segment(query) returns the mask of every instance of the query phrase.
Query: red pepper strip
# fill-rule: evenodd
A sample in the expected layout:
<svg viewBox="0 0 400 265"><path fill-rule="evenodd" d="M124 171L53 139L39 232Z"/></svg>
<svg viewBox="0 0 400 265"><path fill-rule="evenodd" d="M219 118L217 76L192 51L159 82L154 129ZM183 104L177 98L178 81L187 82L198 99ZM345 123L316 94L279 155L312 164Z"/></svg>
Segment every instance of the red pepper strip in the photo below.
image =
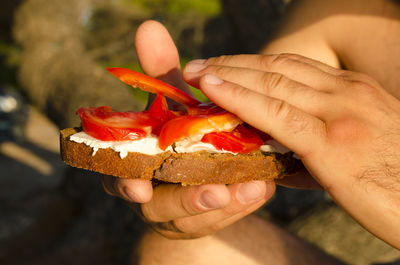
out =
<svg viewBox="0 0 400 265"><path fill-rule="evenodd" d="M115 112L109 107L106 106L102 107L79 108L77 112L80 116L83 129L86 133L97 139L105 141L137 140L147 136L153 128L159 126L160 120L151 116L147 111L139 112Z"/></svg>
<svg viewBox="0 0 400 265"><path fill-rule="evenodd" d="M166 100L164 96L158 93L155 99L149 109L148 112L151 116L160 120L159 124L152 129L152 133L158 136L165 122L178 116L178 115L168 109L168 106Z"/></svg>
<svg viewBox="0 0 400 265"><path fill-rule="evenodd" d="M211 144L219 150L223 150L238 153L244 154L249 153L259 148L263 144L263 140L261 138L257 133L255 129L247 128L242 124L238 126L231 132L214 132L205 134L201 140L203 142Z"/></svg>
<svg viewBox="0 0 400 265"><path fill-rule="evenodd" d="M165 123L160 133L159 138L159 147L164 150L173 143L186 137L192 137L204 135L204 134L216 131L229 131L234 129L238 125L243 122L233 114L226 111L224 111L216 114L202 115L191 116L191 115L180 116Z"/></svg>
<svg viewBox="0 0 400 265"><path fill-rule="evenodd" d="M129 69L123 68L107 68L108 71L115 76L125 83L134 87L137 87L145 91L153 93L160 93L176 101L177 102L189 107L194 107L201 103L201 102L184 92L172 86L157 79L143 74Z"/></svg>

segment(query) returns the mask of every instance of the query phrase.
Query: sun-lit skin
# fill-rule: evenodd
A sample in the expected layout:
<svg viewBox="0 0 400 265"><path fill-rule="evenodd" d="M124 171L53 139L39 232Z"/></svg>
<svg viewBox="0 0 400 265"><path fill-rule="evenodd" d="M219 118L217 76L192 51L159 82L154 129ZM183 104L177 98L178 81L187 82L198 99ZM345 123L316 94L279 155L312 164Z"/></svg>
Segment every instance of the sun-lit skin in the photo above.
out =
<svg viewBox="0 0 400 265"><path fill-rule="evenodd" d="M109 194L120 197L131 203L141 203L141 207L145 213L155 217L155 215L163 216L163 220L168 220L176 219L185 224L188 229L194 231L184 237L200 236L208 234L218 227L219 229L232 223L255 210L265 203L274 193L276 185L272 182L255 181L230 185L212 184L197 186L160 185L153 189L150 181L120 179L104 176L102 180L104 188ZM163 25L155 21L145 21L138 29L135 36L135 45L141 67L146 74L160 79L188 92L188 88L180 73L180 65L178 53L172 39ZM169 201L173 202L179 201L179 204L172 204L165 208L164 204ZM178 238L183 235L169 234L165 236ZM197 228L198 224L202 224L202 229Z"/></svg>
<svg viewBox="0 0 400 265"><path fill-rule="evenodd" d="M398 76L400 57L398 48L400 43L400 7L393 1L374 0L370 1L325 1L297 0L293 5L274 40L261 51L272 56L251 55L229 56L197 61L188 64L183 71L185 79L203 90L213 101L232 112L248 123L271 134L276 139L298 153L313 176L302 175L280 182L288 186L325 188L344 209L372 233L398 248L400 235L399 161L400 83ZM131 202L138 202L149 220L155 220L158 215L184 229L187 234L163 234L169 237L187 237L203 235L219 230L255 210L271 197L275 188L274 183L253 182L248 185L254 190L239 197L240 191L246 184L236 184L231 186L209 185L194 187L161 187L153 190L148 182L105 179L108 191ZM151 70L151 76L161 76L171 69L179 69L179 60L175 55L176 49L166 31L158 22L149 21L139 28L136 37L137 52L143 69ZM166 46L156 48L163 53L154 54L148 41L159 38L166 42ZM204 191L216 199L210 208L204 208L201 199ZM151 64L163 54L168 54L166 67ZM338 69L341 65L353 71ZM184 84L178 75L176 83ZM149 32L153 32L152 37L146 37ZM165 207L165 201L173 202ZM302 54L308 58L294 54Z"/></svg>
<svg viewBox="0 0 400 265"><path fill-rule="evenodd" d="M400 248L400 195L400 181L398 177L400 170L400 126L400 102L386 91L373 79L363 74L337 69L298 55L283 54L279 55L241 55L212 58L204 62L205 67L201 71L193 72L188 64L184 76L189 79L199 77L198 85L207 96L219 105L236 114L242 119L257 128L270 134L273 138L282 143L298 155L315 180L345 209L368 230L395 246ZM275 68L274 74L262 69ZM291 69L298 68L299 75ZM357 98L357 105L350 99ZM238 102L235 98L242 98Z"/></svg>

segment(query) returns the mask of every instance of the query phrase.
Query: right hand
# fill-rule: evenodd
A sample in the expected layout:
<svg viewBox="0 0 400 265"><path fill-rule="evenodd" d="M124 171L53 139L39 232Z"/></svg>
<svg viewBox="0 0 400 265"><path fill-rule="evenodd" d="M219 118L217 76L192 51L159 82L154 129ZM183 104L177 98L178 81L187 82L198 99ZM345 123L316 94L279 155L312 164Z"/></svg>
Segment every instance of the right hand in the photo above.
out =
<svg viewBox="0 0 400 265"><path fill-rule="evenodd" d="M108 194L120 197L128 202L134 209L138 209L146 222L163 235L169 238L195 238L212 233L238 220L256 210L272 197L275 191L275 186L274 182L255 181L231 185L213 184L194 186L182 186L178 184L162 184L153 188L150 181L133 179L122 179L109 176L103 176L102 181L104 189ZM161 24L155 21L146 21L138 28L135 38L135 46L142 69L148 75L159 78L183 90L189 90L182 78L178 52L175 45L168 32Z"/></svg>

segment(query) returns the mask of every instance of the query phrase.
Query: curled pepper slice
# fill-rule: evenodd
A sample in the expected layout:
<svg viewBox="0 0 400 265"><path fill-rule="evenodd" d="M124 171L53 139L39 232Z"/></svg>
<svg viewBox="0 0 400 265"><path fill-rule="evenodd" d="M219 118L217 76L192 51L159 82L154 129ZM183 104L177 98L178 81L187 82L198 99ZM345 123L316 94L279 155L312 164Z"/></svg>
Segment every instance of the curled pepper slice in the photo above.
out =
<svg viewBox="0 0 400 265"><path fill-rule="evenodd" d="M244 154L249 153L259 148L264 142L255 129L246 127L242 124L238 126L231 132L212 132L204 135L201 140L202 142L209 143L219 150L223 150L238 153Z"/></svg>
<svg viewBox="0 0 400 265"><path fill-rule="evenodd" d="M187 115L178 117L169 121L165 123L160 133L159 138L159 147L164 151L169 145L186 137L190 137L195 139L199 136L199 141L203 135L211 132L228 131L232 130L242 122L238 117L231 113L226 111L223 111L215 114L203 115Z"/></svg>
<svg viewBox="0 0 400 265"><path fill-rule="evenodd" d="M157 94L160 93L176 101L177 102L189 107L194 107L201 103L201 102L184 92L180 90L175 87L168 84L157 79L135 71L129 69L123 68L107 68L108 71L115 76L125 83L134 87L137 87L145 91Z"/></svg>
<svg viewBox="0 0 400 265"><path fill-rule="evenodd" d="M101 107L80 108L77 112L80 116L82 126L85 132L95 138L106 141L137 140L147 136L155 126L159 125L159 119L152 117L147 111L139 112L116 112L106 105Z"/></svg>

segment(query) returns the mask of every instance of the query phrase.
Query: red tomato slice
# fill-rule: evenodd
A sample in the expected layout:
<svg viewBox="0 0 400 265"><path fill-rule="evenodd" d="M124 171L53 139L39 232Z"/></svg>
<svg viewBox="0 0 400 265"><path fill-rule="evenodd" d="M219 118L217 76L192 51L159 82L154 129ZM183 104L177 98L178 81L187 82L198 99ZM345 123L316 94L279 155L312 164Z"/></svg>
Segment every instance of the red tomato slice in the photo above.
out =
<svg viewBox="0 0 400 265"><path fill-rule="evenodd" d="M159 146L163 151L170 145L175 142L183 138L188 137L202 136L204 134L216 131L229 131L234 129L238 125L242 122L238 117L231 113L226 111L215 114L203 115L194 115L196 116L189 115L181 116L171 120L164 124L159 136Z"/></svg>
<svg viewBox="0 0 400 265"><path fill-rule="evenodd" d="M115 112L109 107L106 106L102 107L79 108L77 112L80 116L83 129L88 134L97 139L105 141L137 140L147 136L153 128L159 126L160 120L151 116L147 111L139 112Z"/></svg>
<svg viewBox="0 0 400 265"><path fill-rule="evenodd" d="M216 147L219 150L223 150L238 153L244 154L249 153L259 148L263 143L263 141L256 131L250 128L246 128L243 123L230 132L214 132L205 134L201 140L202 142L209 143Z"/></svg>
<svg viewBox="0 0 400 265"><path fill-rule="evenodd" d="M107 68L108 71L115 76L125 83L134 87L137 87L145 91L153 93L160 93L186 106L196 106L201 103L201 102L184 92L172 86L157 79L135 71L129 69L123 68Z"/></svg>

